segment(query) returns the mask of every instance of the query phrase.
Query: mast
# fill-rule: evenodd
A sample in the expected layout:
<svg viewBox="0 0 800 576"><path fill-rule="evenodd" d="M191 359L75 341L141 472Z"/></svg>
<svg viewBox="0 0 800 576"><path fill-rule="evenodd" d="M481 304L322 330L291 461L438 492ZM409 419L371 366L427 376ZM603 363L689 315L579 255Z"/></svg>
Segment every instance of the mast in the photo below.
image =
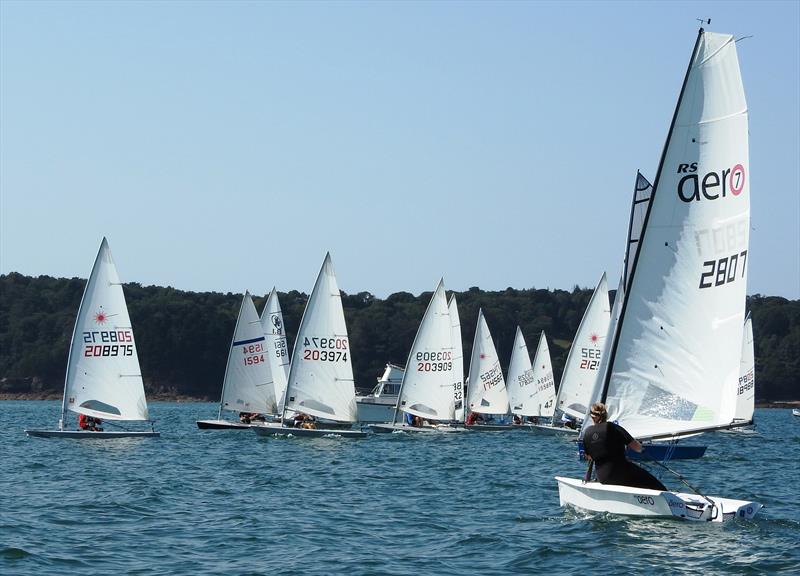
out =
<svg viewBox="0 0 800 576"><path fill-rule="evenodd" d="M649 203L638 242L641 248L648 229L648 224L658 189L666 156L685 91L689 77L704 30L701 26L698 33L687 68L666 140L663 148L650 197ZM620 328L623 324L629 300L626 296L623 302L608 360L608 368L603 376L604 379L600 401L606 403L608 388L613 370L621 332ZM627 282L626 293L629 293L635 279L637 266L641 252L639 248L630 269L630 277Z"/></svg>

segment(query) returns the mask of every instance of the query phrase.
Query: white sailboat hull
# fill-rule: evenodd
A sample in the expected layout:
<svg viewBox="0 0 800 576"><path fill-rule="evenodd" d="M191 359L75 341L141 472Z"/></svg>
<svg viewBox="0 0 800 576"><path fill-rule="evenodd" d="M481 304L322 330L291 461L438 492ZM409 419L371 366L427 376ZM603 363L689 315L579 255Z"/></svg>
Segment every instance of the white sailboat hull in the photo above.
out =
<svg viewBox="0 0 800 576"><path fill-rule="evenodd" d="M533 431L551 434L560 434L577 436L579 433L579 429L573 429L561 426L556 426L540 424L525 424L521 426L526 426Z"/></svg>
<svg viewBox="0 0 800 576"><path fill-rule="evenodd" d="M63 430L24 430L29 437L55 438L62 438L96 440L108 439L129 438L160 437L160 432L150 431L85 431L75 430L71 431Z"/></svg>
<svg viewBox="0 0 800 576"><path fill-rule="evenodd" d="M521 427L518 425L506 424L502 425L498 424L474 424L470 425L466 425L467 430L477 431L494 432L505 431L514 429L518 429Z"/></svg>
<svg viewBox="0 0 800 576"><path fill-rule="evenodd" d="M467 432L468 430L462 427L456 427L445 425L429 426L419 427L402 424L393 424L374 424L369 427L374 433L392 433L396 432L432 434L449 433Z"/></svg>
<svg viewBox="0 0 800 576"><path fill-rule="evenodd" d="M273 436L294 437L331 437L354 438L365 438L368 433L358 430L348 429L304 428L296 428L284 427L277 423L269 423L251 426L251 428L258 436L267 437Z"/></svg>
<svg viewBox="0 0 800 576"><path fill-rule="evenodd" d="M198 429L245 429L249 428L253 425L240 422L221 420L198 420L196 422Z"/></svg>
<svg viewBox="0 0 800 576"><path fill-rule="evenodd" d="M752 519L763 506L754 502L715 497L708 497L714 502L714 506L698 495L603 484L595 482L585 483L581 480L561 477L555 477L558 483L561 506L570 506L588 511L642 517L672 517L689 520L721 522L736 519Z"/></svg>

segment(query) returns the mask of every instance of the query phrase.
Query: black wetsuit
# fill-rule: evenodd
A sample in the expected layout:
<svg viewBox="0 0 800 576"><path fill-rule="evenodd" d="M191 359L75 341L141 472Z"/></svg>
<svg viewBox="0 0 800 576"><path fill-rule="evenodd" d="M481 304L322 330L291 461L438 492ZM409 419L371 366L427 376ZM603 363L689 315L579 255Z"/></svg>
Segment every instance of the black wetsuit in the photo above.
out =
<svg viewBox="0 0 800 576"><path fill-rule="evenodd" d="M628 461L625 456L625 448L634 438L622 427L610 422L603 422L591 426L586 429L584 436L584 448L587 455L591 456L594 462L598 480L602 483L659 490L663 491L668 489L651 474L645 470Z"/></svg>

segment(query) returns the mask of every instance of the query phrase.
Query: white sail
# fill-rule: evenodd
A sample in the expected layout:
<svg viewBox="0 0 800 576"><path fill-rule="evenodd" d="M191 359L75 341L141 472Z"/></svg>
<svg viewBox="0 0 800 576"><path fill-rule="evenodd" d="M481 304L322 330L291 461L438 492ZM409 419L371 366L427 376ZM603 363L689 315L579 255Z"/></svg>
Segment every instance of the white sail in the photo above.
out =
<svg viewBox="0 0 800 576"><path fill-rule="evenodd" d="M123 291L107 241L103 238L82 298L72 338L65 383L64 408L78 413L109 420L149 420L148 411L135 341Z"/></svg>
<svg viewBox="0 0 800 576"><path fill-rule="evenodd" d="M735 420L744 421L752 421L754 412L755 386L754 367L755 363L754 354L754 345L752 323L749 313L744 324L740 366L740 374L736 391L736 405Z"/></svg>
<svg viewBox="0 0 800 576"><path fill-rule="evenodd" d="M357 411L349 342L340 293L330 256L327 254L305 309L298 331L289 372L285 410L291 410L317 417L340 421L355 422Z"/></svg>
<svg viewBox="0 0 800 576"><path fill-rule="evenodd" d="M528 416L538 415L529 413L533 408L531 400L535 394L535 390L532 366L523 335L521 329L517 326L508 370L507 389L510 407L513 414Z"/></svg>
<svg viewBox="0 0 800 576"><path fill-rule="evenodd" d="M261 327L266 339L266 346L268 358L269 375L274 392L277 406L276 412L282 412L287 384L290 364L290 357L281 309L276 289L273 288L266 303L260 319Z"/></svg>
<svg viewBox="0 0 800 576"><path fill-rule="evenodd" d="M590 300L580 324L566 361L556 400L556 409L578 419L583 419L588 409L590 398L595 389L610 324L610 310L606 276L604 272Z"/></svg>
<svg viewBox="0 0 800 576"><path fill-rule="evenodd" d="M516 332L508 373L507 388L512 413L522 416L537 416L551 417L554 411L555 399L555 387L551 360L545 334L542 331L533 364L531 364L526 343L519 325Z"/></svg>
<svg viewBox="0 0 800 576"><path fill-rule="evenodd" d="M749 178L747 109L733 36L700 32L654 184L651 202L621 316L604 389L610 420L618 420L635 438L684 433L723 425L732 421L736 404L730 393L739 377L749 245Z"/></svg>
<svg viewBox="0 0 800 576"><path fill-rule="evenodd" d="M256 308L249 292L245 292L240 308L229 352L223 384L220 406L222 410L255 413L276 413L276 402L269 371L268 351Z"/></svg>
<svg viewBox="0 0 800 576"><path fill-rule="evenodd" d="M454 419L463 422L465 417L464 378L463 350L461 334L460 316L459 316L455 294L451 294L448 306L452 330L453 360L453 384L454 406Z"/></svg>
<svg viewBox="0 0 800 576"><path fill-rule="evenodd" d="M624 268L625 288L629 285L632 266L637 254L642 231L646 215L648 211L650 199L652 195L652 185L639 171L637 174L631 210L626 250L624 261Z"/></svg>
<svg viewBox="0 0 800 576"><path fill-rule="evenodd" d="M443 280L440 280L427 308L411 348L399 395L398 410L432 420L449 421L455 418L454 393L458 385L453 367L454 353L452 341L453 328L450 317Z"/></svg>
<svg viewBox="0 0 800 576"><path fill-rule="evenodd" d="M552 417L555 410L555 404L556 392L554 380L552 364L546 337L544 330L540 337L532 368L535 388L534 404L539 414L532 414L535 416Z"/></svg>
<svg viewBox="0 0 800 576"><path fill-rule="evenodd" d="M478 316L478 321L472 350L467 391L468 397L468 411L487 414L506 414L509 410L509 400L505 382L500 363L487 323L481 309Z"/></svg>

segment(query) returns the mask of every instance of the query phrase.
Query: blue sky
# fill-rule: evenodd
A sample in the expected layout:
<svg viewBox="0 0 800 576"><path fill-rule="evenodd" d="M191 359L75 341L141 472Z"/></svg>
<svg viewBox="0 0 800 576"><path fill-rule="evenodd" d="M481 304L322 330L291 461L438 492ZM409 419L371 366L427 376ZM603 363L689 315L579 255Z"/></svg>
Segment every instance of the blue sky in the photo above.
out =
<svg viewBox="0 0 800 576"><path fill-rule="evenodd" d="M326 251L331 251L341 289L350 293L368 291L382 298L393 292L432 290L441 275L450 290L594 286L603 271L618 277L636 169L653 178L701 17L713 19L709 30L753 37L737 44L750 114L750 158L752 225L748 292L800 298L800 2L68 2L0 1L0 272L87 277L102 236L107 236L123 280L192 290L266 293L269 289L309 291Z"/></svg>

